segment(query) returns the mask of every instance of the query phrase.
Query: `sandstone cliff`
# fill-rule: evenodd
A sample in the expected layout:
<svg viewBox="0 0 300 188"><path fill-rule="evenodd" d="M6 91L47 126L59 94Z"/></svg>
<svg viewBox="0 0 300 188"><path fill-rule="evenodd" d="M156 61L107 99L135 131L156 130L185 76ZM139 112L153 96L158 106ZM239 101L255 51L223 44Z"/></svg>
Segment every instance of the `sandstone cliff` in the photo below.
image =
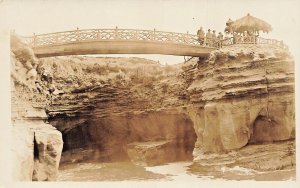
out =
<svg viewBox="0 0 300 188"><path fill-rule="evenodd" d="M54 89L51 96L52 100L47 109L49 121L63 133L64 141L64 154L61 161L101 160L99 161L126 160L130 158L138 163L155 164L169 160L165 159L159 160L155 159L158 154L147 158L147 162L131 156L137 155L141 149L140 144L148 148L169 147L181 148L180 153L169 149L169 153L173 153L171 161L188 158L192 159L192 153L196 137L191 120L186 114L179 111L185 100L178 100L178 93L184 82L178 82L174 75L180 71L179 67L162 66L156 62L138 58L102 58L80 57L68 57L66 58L44 58L38 69L39 74L47 76L43 81L44 85L49 85L49 79ZM173 109L178 106L179 110Z"/></svg>
<svg viewBox="0 0 300 188"><path fill-rule="evenodd" d="M13 35L11 37L11 92L12 110L11 114L12 120L12 126L10 127L12 136L11 146L12 148L12 162L13 172L12 176L15 181L30 181L35 180L39 181L48 180L55 180L58 172L58 168L60 160L63 143L61 133L50 125L45 123L47 116L45 112L45 107L48 101L47 93L44 93L36 84L39 79L36 69L39 62L35 57L32 50L27 46L17 37L17 36Z"/></svg>
<svg viewBox="0 0 300 188"><path fill-rule="evenodd" d="M204 151L211 151L215 152L224 151L228 151L240 148L249 143L256 143L270 141L276 141L287 140L295 138L294 97L294 64L293 60L286 50L271 46L259 45L240 46L236 45L218 50L212 53L209 59L185 65L183 69L190 100L194 107L189 111L194 119L199 119L194 125L198 136L197 145Z"/></svg>
<svg viewBox="0 0 300 188"><path fill-rule="evenodd" d="M51 124L63 133L64 143L63 162L91 160L103 161L122 160L131 160L139 164L155 164L167 162L166 157L171 161L189 159L193 157L195 161L203 159L208 153L224 153L239 149L252 144L290 140L295 138L294 97L294 62L287 50L267 45L237 45L214 51L208 59L194 59L184 64L164 67L155 62L134 58L103 58L81 57L47 58L42 60L37 69L42 78L40 84L42 88L51 88L50 95L51 99L47 109ZM168 150L175 145L178 150L174 151Z"/></svg>

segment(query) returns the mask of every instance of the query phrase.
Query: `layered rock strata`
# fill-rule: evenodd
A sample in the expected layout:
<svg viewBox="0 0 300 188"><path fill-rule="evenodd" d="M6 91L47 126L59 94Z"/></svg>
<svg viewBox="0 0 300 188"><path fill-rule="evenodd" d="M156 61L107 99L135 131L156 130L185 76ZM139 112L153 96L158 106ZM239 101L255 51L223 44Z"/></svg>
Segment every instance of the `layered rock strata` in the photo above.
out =
<svg viewBox="0 0 300 188"><path fill-rule="evenodd" d="M178 88L183 88L183 82L176 82L179 78L175 78L173 74L181 69L174 67L163 67L156 62L143 59L133 58L128 59L124 58L108 58L69 57L65 58L50 58L44 59L39 68L40 74L49 77L44 81L52 80L54 90L52 94L52 101L47 110L50 117L49 121L63 133L64 142L64 153L62 159L65 162L89 160L107 161L118 160L135 160L129 156L127 150L129 144L136 142L143 143L151 141L156 142L172 142L178 149L174 159L191 159L194 145L196 137L191 120L186 114L180 112L180 109L183 104L184 100L178 100L177 96ZM177 109L167 110L170 106ZM68 69L67 73L63 69Z"/></svg>
<svg viewBox="0 0 300 188"><path fill-rule="evenodd" d="M39 77L36 70L38 63L38 61L33 54L32 50L27 46L16 36L12 35L11 40L11 103L12 110L11 114L12 120L12 126L10 127L12 136L11 144L12 148L12 174L13 180L20 181L45 181L47 180L52 181L56 179L58 172L58 166L60 161L63 143L61 133L51 125L45 123L48 117L45 112L45 107L48 101L46 94L42 91L37 84Z"/></svg>
<svg viewBox="0 0 300 188"><path fill-rule="evenodd" d="M204 152L214 152L229 151L241 148L249 143L253 143L288 140L295 138L294 99L294 62L288 52L282 49L270 46L258 45L243 46L229 47L213 52L208 60L201 61L184 66L184 76L188 86L187 90L189 94L190 101L196 109L191 109L189 112L193 117L198 138L197 143Z"/></svg>
<svg viewBox="0 0 300 188"><path fill-rule="evenodd" d="M294 96L294 62L287 50L268 45L236 45L213 51L208 59L194 59L184 64L168 67L163 67L156 63L141 59L76 57L54 58L45 58L37 69L42 78L41 87L51 84L51 102L47 108L47 112L50 117L49 121L63 134L64 143L63 162L90 160L99 160L103 161L120 160L131 160L141 164L159 164L154 160L150 159L157 155L150 151L154 150L163 155L168 150L165 143L177 142L181 145L175 153L179 153L185 148L190 159L192 148L195 161L202 159L207 153L224 153L240 149L250 144L291 140L295 139ZM166 162L163 156L161 161Z"/></svg>

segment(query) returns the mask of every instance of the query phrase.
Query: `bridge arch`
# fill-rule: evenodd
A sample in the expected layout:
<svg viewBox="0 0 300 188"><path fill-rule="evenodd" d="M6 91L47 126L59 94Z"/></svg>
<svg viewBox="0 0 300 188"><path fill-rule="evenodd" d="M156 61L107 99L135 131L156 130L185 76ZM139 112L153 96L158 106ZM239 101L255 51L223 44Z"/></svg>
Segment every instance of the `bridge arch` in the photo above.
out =
<svg viewBox="0 0 300 188"><path fill-rule="evenodd" d="M157 54L183 56L196 56L194 57L208 56L210 52L216 49L216 47L210 46L200 45L198 39L197 35L193 35L188 33L180 33L168 32L153 30L144 30L122 29L115 28L117 29L100 29L78 30L53 33L39 35L35 35L29 40L37 57L48 57L53 56L74 55L97 54Z"/></svg>
<svg viewBox="0 0 300 188"><path fill-rule="evenodd" d="M241 40L234 39L233 37L224 39L222 40L205 38L203 44L200 44L198 40L198 36L187 33L180 33L151 30L117 29L95 29L77 30L35 35L29 38L29 42L33 49L36 56L39 57L45 57L71 55L102 54L155 54L170 55L183 56L204 57L209 56L210 52L224 46L236 44L266 44L275 45L284 48L288 47L281 41L270 39L266 39L255 36L246 37Z"/></svg>

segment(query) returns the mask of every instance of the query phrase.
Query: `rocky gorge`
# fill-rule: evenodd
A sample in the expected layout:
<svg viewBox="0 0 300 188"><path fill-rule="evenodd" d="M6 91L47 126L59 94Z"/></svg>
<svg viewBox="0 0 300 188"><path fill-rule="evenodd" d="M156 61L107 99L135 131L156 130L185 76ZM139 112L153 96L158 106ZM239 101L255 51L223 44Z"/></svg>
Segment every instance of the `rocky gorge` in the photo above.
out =
<svg viewBox="0 0 300 188"><path fill-rule="evenodd" d="M188 173L204 176L210 174L222 177L222 171L237 166L262 171L295 169L295 146L294 61L287 49L268 45L232 45L212 52L208 58L193 58L189 61L181 64L164 66L155 61L139 58L121 58L78 56L54 57L37 59L30 48L15 38L12 38L12 114L14 143L20 148L13 151L16 161L14 173L18 180L56 180L59 165L84 162L102 162L129 161L140 166L152 166L179 161L192 161ZM269 161L262 165L261 160Z"/></svg>

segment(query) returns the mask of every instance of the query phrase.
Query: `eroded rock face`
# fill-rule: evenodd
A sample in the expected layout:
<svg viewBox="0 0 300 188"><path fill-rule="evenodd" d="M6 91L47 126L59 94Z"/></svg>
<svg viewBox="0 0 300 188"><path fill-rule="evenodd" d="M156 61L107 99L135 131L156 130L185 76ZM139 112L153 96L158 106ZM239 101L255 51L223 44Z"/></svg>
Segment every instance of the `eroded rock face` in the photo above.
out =
<svg viewBox="0 0 300 188"><path fill-rule="evenodd" d="M33 142L34 138L34 134L29 128L22 126L12 126L11 128L12 130L12 134L11 132L13 142L12 143L12 159L11 157L12 163L12 174L13 180L24 181L31 181L32 179L34 167L34 147Z"/></svg>
<svg viewBox="0 0 300 188"><path fill-rule="evenodd" d="M110 58L83 58L73 57L44 59L38 71L41 75L46 72L51 78L54 89L51 104L47 108L51 123L61 131L65 140L63 161L89 160L91 155L97 156L97 160L122 160L111 156L126 156L126 149L129 143L131 156L138 155L137 161L144 162L152 160L140 160L149 156L154 146L149 144L149 152L143 150L140 146L150 142L166 142L170 140L181 140L176 131L183 135L187 133L191 139L197 138L196 142L192 141L183 141L185 148L194 147L193 154L195 159L200 158L207 153L221 153L239 149L244 147L248 144L275 141L289 140L295 138L294 99L294 63L287 50L267 45L237 45L213 51L208 59L192 60L184 64L174 66L172 71L168 72L157 64L152 62L134 63L127 59L127 64L118 61L125 60ZM158 148L168 148L163 144L154 145ZM181 130L175 129L180 125L185 128ZM94 63L89 69L87 62ZM68 76L64 72L64 68L68 69ZM78 158L75 153L80 153Z"/></svg>
<svg viewBox="0 0 300 188"><path fill-rule="evenodd" d="M295 125L293 116L294 112L293 97L291 96L285 100L278 97L254 99L226 102L210 103L205 105L204 109L200 109L189 112L192 114L202 114L202 122L195 123L195 128L199 136L197 142L204 151L215 151L213 152L228 151L238 149L249 143L254 143L287 140L294 138ZM278 99L282 102L277 103ZM281 113L281 116L276 114Z"/></svg>
<svg viewBox="0 0 300 188"><path fill-rule="evenodd" d="M188 116L182 113L166 112L149 112L145 113L125 116L113 116L106 118L101 118L91 117L85 120L81 119L81 124L79 121L69 121L65 119L58 119L52 122L53 125L58 125L57 128L63 133L65 142L64 145L65 154L63 156L62 161L66 162L88 160L106 161L121 160L134 160L132 155L128 155L128 152L133 154L133 150L132 143L138 144L144 144L148 142L166 142L173 152L171 153L164 151L170 158L165 157L161 161L157 159L156 163L163 163L169 161L191 159L196 137L193 127L193 123ZM77 153L84 157L76 158ZM77 150L84 147L83 151ZM157 148L155 145L151 148ZM126 150L131 147L130 151Z"/></svg>
<svg viewBox="0 0 300 188"><path fill-rule="evenodd" d="M286 51L274 47L268 48L264 46L253 46L234 46L219 50L212 53L210 59L188 64L183 67L185 71L183 75L186 79L190 100L194 105L188 111L194 122L195 128L198 138L196 146L201 148L196 152L216 152L229 151L241 148L249 143L287 140L295 138L294 99L294 77L293 61ZM261 57L259 54L265 54Z"/></svg>
<svg viewBox="0 0 300 188"><path fill-rule="evenodd" d="M34 56L33 51L27 46L16 36L12 35L11 40L12 47L11 61L12 65L11 74L11 91L12 111L11 115L12 121L11 131L12 137L12 151L11 155L12 157L13 179L17 181L36 181L55 180L58 172L58 168L63 144L61 133L55 128L48 124L43 123L48 118L45 112L45 107L48 101L47 96L48 93L43 90L37 85L39 78L36 69L39 62Z"/></svg>
<svg viewBox="0 0 300 188"><path fill-rule="evenodd" d="M202 157L195 160L193 164L189 167L188 171L193 174L201 176L214 176L215 178L219 178L233 180L248 180L246 179L265 181L287 180L295 176L295 168L296 164L295 147L295 141L286 141L284 142L279 142L266 144L261 144L249 145L240 149L236 151L232 151L225 154L212 154L202 155ZM276 170L284 170L279 172L278 174L276 174ZM273 172L269 174L267 173L261 173L268 171Z"/></svg>
<svg viewBox="0 0 300 188"><path fill-rule="evenodd" d="M19 181L48 181L55 180L58 174L58 168L61 156L62 146L63 146L62 137L61 133L54 128L50 125L38 122L32 122L29 124L28 120L27 122L20 122L12 126L12 155L13 179Z"/></svg>
<svg viewBox="0 0 300 188"><path fill-rule="evenodd" d="M251 127L252 129L252 133L250 138L249 143L256 143L265 142L280 141L287 140L295 138L295 118L294 94L287 95L285 96L279 96L269 97L267 105L260 111Z"/></svg>
<svg viewBox="0 0 300 188"><path fill-rule="evenodd" d="M46 125L48 126L43 126L41 129L35 130L34 135L34 141L36 145L37 149L35 152L33 178L34 181L51 181L56 180L58 173L58 169L61 156L62 148L63 147L62 136L60 132L50 125Z"/></svg>

